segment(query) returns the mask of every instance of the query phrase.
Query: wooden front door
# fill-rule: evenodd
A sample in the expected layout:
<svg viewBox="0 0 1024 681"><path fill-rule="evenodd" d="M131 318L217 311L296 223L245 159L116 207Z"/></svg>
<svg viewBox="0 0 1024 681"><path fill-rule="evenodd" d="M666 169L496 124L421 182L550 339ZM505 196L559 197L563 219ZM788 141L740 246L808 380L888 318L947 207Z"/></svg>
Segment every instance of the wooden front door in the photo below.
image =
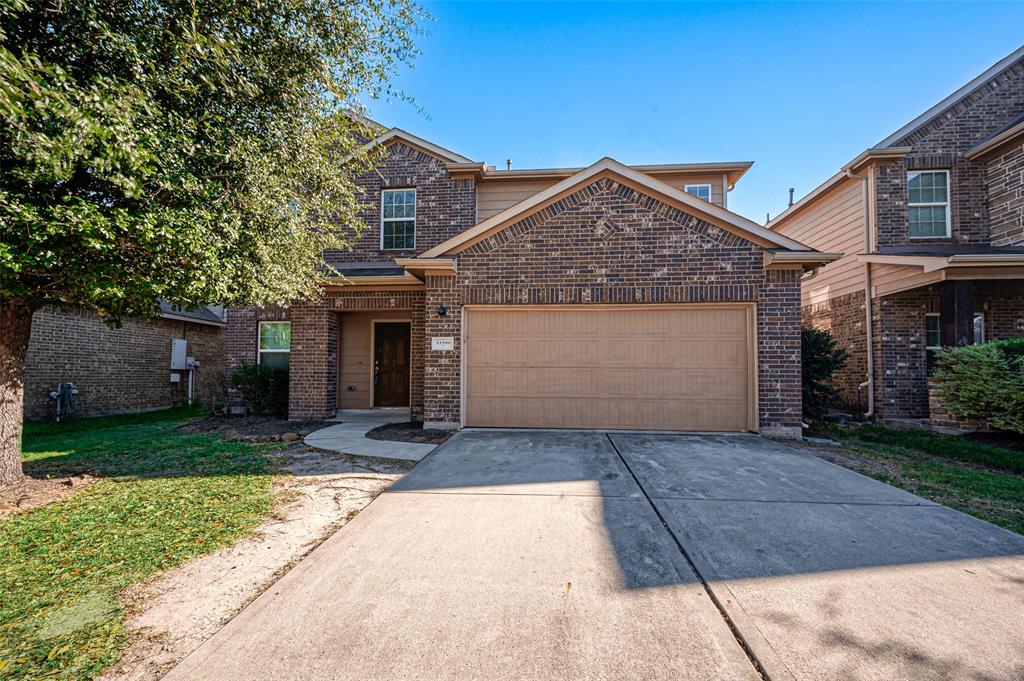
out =
<svg viewBox="0 0 1024 681"><path fill-rule="evenodd" d="M375 407L410 407L409 385L410 381L410 325L407 321L397 323L375 323L374 328L374 399L373 403Z"/></svg>

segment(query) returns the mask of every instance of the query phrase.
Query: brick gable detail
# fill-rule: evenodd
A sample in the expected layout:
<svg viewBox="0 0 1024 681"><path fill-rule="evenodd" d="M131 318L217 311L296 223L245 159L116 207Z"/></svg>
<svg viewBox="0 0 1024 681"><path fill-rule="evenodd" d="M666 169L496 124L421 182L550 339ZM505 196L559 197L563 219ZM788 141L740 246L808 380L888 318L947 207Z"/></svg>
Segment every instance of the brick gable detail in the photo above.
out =
<svg viewBox="0 0 1024 681"><path fill-rule="evenodd" d="M427 250L473 226L476 221L476 184L470 179L453 180L449 174L444 162L403 143L394 143L388 147L388 155L372 170L357 177L355 181L363 193L360 200L364 207L360 214L365 224L364 230L353 240L352 249L347 251L329 250L324 253L325 261L333 265L355 262L378 261L390 261L397 257L410 257ZM415 248L406 250L381 250L381 192L388 188L416 188L416 229Z"/></svg>
<svg viewBox="0 0 1024 681"><path fill-rule="evenodd" d="M457 301L464 304L594 304L755 302L758 310L759 417L762 433L798 434L801 420L799 312L799 271L764 271L762 248L738 236L605 177L466 249L458 256ZM460 403L457 391L436 418L449 417ZM445 382L456 392L459 388L453 374L445 374ZM446 335L458 335L458 325L448 322ZM450 309L456 307L450 292L443 298ZM433 421L429 395L425 418ZM428 279L428 300L433 285Z"/></svg>
<svg viewBox="0 0 1024 681"><path fill-rule="evenodd" d="M984 160L963 158L968 150L1024 113L1024 61L1019 61L950 108L891 146L895 147L908 146L912 149L908 156L895 162L880 164L875 171L877 243L881 246L934 243L988 244L994 236L990 235L989 172ZM908 195L906 175L909 170L950 170L950 206L951 238L910 239L908 229Z"/></svg>

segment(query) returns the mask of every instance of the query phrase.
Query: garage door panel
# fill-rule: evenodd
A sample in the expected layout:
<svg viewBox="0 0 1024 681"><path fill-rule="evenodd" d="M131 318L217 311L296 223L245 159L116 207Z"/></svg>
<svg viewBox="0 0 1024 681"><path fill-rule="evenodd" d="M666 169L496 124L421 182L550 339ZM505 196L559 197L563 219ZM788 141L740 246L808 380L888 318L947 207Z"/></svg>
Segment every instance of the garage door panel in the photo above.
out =
<svg viewBox="0 0 1024 681"><path fill-rule="evenodd" d="M471 395L482 397L525 396L559 397L568 398L583 395L599 398L619 398L623 397L684 399L698 393L702 399L720 399L741 400L746 398L746 389L742 387L747 375L746 369L729 368L680 369L650 368L609 369L602 371L580 371L575 368L559 368L538 372L528 368L477 368L470 375L468 388Z"/></svg>
<svg viewBox="0 0 1024 681"><path fill-rule="evenodd" d="M486 367L560 368L565 367L601 369L606 367L631 368L730 368L747 366L749 347L747 339L709 338L692 339L676 337L658 340L645 337L632 339L599 337L589 338L570 337L537 339L472 336L467 351L467 367Z"/></svg>
<svg viewBox="0 0 1024 681"><path fill-rule="evenodd" d="M614 403L604 399L585 398L553 399L538 397L515 398L479 398L467 408L467 420L470 425L485 427L582 428L609 429L637 429L664 430L670 422L672 430L708 430L706 424L714 422L716 431L745 431L747 421L745 413L736 411L733 401L719 402L715 401L651 399Z"/></svg>
<svg viewBox="0 0 1024 681"><path fill-rule="evenodd" d="M548 307L544 308L466 308L466 425L486 426L706 430L751 430L752 341L751 307L697 306Z"/></svg>

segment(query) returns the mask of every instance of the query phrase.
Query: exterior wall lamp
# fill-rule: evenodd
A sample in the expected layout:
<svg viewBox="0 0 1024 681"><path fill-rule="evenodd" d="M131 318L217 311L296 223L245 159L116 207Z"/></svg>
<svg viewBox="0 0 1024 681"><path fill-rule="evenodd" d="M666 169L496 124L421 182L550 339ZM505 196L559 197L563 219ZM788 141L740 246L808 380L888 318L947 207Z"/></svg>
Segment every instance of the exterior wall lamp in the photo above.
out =
<svg viewBox="0 0 1024 681"><path fill-rule="evenodd" d="M444 317L447 315L448 311L447 307L442 304L438 308L437 312L440 317Z"/></svg>

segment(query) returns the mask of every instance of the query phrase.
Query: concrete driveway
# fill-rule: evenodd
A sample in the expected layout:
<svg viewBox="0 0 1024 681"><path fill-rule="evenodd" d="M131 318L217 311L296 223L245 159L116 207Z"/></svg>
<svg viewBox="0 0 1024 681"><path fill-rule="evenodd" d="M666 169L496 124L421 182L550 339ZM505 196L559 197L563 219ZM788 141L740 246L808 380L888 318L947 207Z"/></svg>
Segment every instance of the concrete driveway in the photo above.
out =
<svg viewBox="0 0 1024 681"><path fill-rule="evenodd" d="M469 432L451 439L297 566L166 677L170 679L599 679L758 679L760 670L768 679L1024 679L1024 538L807 455L799 449L749 436L692 436L553 431Z"/></svg>

